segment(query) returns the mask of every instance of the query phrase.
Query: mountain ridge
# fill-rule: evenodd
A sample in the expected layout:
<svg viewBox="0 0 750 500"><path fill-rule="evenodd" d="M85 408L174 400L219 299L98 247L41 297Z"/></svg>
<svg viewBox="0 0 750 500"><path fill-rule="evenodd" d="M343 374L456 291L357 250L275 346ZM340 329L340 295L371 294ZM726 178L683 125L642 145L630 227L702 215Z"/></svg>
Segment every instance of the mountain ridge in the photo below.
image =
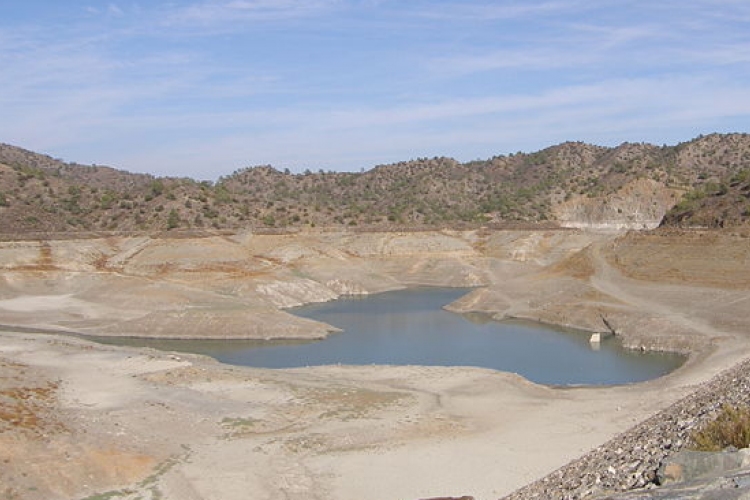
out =
<svg viewBox="0 0 750 500"><path fill-rule="evenodd" d="M296 174L266 165L238 169L214 182L127 172L106 166L69 163L6 144L0 144L0 233L115 231L135 232L186 229L220 230L317 227L386 228L398 226L441 227L496 224L541 224L609 229L651 229L663 224L672 227L733 227L750 225L750 134L705 135L673 146L630 143L607 147L569 141L531 153L519 153L462 163L447 157L420 158L376 167L360 173L312 171Z"/></svg>

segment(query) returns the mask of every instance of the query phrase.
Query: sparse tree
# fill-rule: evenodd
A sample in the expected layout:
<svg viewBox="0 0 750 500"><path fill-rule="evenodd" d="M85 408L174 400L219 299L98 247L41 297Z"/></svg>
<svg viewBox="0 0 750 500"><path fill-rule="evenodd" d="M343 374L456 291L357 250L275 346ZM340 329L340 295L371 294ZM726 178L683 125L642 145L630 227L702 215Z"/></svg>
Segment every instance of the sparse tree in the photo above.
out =
<svg viewBox="0 0 750 500"><path fill-rule="evenodd" d="M181 221L177 210L173 208L168 214L167 223L167 227L169 230L174 229L180 226Z"/></svg>

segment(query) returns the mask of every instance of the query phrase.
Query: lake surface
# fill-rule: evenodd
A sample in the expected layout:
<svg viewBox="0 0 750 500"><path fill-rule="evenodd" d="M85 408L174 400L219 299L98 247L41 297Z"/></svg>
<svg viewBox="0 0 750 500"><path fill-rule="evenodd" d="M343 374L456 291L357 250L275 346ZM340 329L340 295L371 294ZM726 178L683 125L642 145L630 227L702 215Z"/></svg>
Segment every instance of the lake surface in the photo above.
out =
<svg viewBox="0 0 750 500"><path fill-rule="evenodd" d="M551 385L616 385L653 379L668 373L682 364L685 358L677 354L640 352L624 349L615 337L603 339L598 349L594 349L589 342L590 333L576 331L528 322L496 322L483 315L462 315L444 311L442 307L467 293L466 289L420 288L390 292L359 298L344 298L336 301L291 309L291 313L330 324L344 330L321 341L159 341L134 340L127 343L166 349L206 354L224 363L269 368L286 368L335 364L358 365L410 365L475 366L517 373L534 382Z"/></svg>

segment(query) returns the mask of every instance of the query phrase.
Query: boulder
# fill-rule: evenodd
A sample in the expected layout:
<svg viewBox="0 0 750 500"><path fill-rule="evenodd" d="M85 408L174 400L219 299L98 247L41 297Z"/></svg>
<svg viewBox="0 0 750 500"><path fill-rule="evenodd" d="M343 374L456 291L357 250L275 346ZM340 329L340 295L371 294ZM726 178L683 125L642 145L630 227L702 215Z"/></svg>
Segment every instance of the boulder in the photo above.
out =
<svg viewBox="0 0 750 500"><path fill-rule="evenodd" d="M663 461L658 470L657 477L658 484L663 485L673 483L686 482L701 479L722 477L733 471L748 467L750 463L750 449L732 450L717 452L712 452L685 450L676 453Z"/></svg>

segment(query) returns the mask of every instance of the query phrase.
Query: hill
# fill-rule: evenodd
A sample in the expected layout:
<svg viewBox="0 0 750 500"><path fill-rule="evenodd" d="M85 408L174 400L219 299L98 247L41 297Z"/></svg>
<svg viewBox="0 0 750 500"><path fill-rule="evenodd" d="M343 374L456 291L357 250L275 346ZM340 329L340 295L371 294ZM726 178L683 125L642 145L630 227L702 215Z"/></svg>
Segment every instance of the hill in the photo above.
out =
<svg viewBox="0 0 750 500"><path fill-rule="evenodd" d="M243 168L212 182L130 173L104 166L68 163L10 145L0 144L0 233L113 231L129 232L195 229L283 228L325 226L384 228L399 226L457 226L471 224L545 223L571 227L652 228L663 222L669 225L727 226L748 224L747 180L750 169L750 134L712 134L673 146L625 143L614 149L571 141L536 152L497 156L486 160L461 163L447 157L423 158L376 167L363 173L310 172L295 175L266 166Z"/></svg>
<svg viewBox="0 0 750 500"><path fill-rule="evenodd" d="M680 202L667 213L662 223L663 226L680 227L697 227L716 228L745 226L750 225L750 169L746 168L729 176L725 176L718 182L710 181L703 184L685 195Z"/></svg>

